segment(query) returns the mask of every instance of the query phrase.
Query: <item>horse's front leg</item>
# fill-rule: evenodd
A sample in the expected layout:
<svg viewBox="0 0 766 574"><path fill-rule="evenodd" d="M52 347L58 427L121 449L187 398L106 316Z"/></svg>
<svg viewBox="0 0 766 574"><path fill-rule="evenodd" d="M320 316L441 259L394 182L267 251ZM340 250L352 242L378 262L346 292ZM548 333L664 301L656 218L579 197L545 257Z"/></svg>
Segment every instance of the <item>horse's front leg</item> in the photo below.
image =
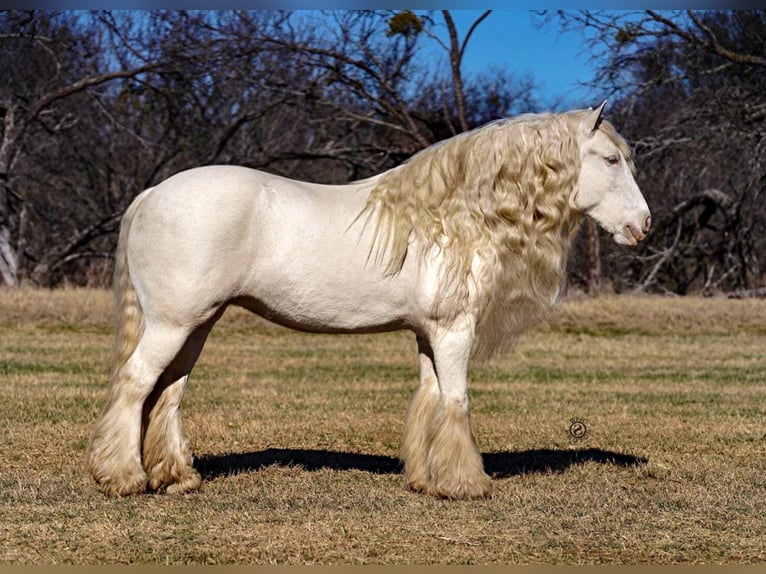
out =
<svg viewBox="0 0 766 574"><path fill-rule="evenodd" d="M439 398L435 408L427 439L429 445L427 459L429 478L428 493L444 498L459 499L487 497L491 494L491 480L484 470L483 461L472 431L467 390L467 370L474 337L473 322L466 319L457 321L447 329L439 329L431 339L431 344L439 390Z"/></svg>

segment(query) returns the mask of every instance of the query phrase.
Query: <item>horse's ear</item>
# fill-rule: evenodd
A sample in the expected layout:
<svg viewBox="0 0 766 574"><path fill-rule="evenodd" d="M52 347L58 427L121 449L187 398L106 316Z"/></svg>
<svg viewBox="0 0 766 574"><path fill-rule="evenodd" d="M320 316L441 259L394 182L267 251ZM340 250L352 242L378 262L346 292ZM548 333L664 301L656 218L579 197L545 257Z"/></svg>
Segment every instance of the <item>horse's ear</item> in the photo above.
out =
<svg viewBox="0 0 766 574"><path fill-rule="evenodd" d="M587 134L594 132L598 127L601 121L603 111L608 100L604 100L595 110L588 108L589 112L585 117L582 123L583 131Z"/></svg>

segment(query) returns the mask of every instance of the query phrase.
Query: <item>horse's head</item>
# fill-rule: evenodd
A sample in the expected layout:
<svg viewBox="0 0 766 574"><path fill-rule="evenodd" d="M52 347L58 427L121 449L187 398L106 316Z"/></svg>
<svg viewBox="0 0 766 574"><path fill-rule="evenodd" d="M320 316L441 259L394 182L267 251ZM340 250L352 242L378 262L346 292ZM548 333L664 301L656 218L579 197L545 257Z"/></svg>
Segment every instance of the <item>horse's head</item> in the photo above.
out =
<svg viewBox="0 0 766 574"><path fill-rule="evenodd" d="M590 216L612 235L616 243L633 246L645 238L651 224L650 210L633 176L633 167L625 144L609 125L601 125L601 114L606 103L604 101L597 109L583 115L579 125L582 132L580 153L581 157L581 169L578 189L574 198L575 207Z"/></svg>

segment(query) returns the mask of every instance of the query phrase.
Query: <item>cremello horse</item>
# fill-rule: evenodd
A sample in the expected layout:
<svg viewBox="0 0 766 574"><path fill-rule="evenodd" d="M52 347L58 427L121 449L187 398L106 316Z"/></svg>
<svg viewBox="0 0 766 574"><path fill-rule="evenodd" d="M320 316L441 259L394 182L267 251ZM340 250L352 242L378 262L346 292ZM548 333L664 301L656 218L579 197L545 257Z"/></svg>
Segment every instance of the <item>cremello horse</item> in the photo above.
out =
<svg viewBox="0 0 766 574"><path fill-rule="evenodd" d="M213 166L184 171L139 195L123 217L116 257L115 286L118 320L116 356L106 407L93 432L86 457L91 474L108 494L126 495L150 489L178 493L198 488L201 482L183 432L180 407L189 376L211 328L229 304L240 305L276 323L304 331L327 333L368 333L410 328L416 335L419 353L420 384L408 412L401 451L406 482L411 489L451 499L489 496L492 487L471 429L467 388L469 357L487 358L513 342L523 329L553 305L561 286L569 244L583 212L593 218L621 244L635 245L650 229L650 211L633 177L633 165L626 143L601 116L604 103L597 109L555 114L527 115L497 121L427 148L402 165L366 180L338 186L304 183L241 167Z"/></svg>

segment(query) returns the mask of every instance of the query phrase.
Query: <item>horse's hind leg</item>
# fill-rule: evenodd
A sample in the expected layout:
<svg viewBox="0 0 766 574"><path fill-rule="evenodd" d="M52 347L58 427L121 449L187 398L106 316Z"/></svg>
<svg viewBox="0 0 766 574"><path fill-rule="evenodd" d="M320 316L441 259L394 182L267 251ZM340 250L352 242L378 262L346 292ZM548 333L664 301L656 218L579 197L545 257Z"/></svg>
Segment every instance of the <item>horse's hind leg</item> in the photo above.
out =
<svg viewBox="0 0 766 574"><path fill-rule="evenodd" d="M188 374L168 384L160 383L144 407L144 437L142 446L143 458L143 466L146 471L149 488L156 491L164 489L169 493L180 493L199 488L201 484L201 476L193 467L192 455L187 445L180 412L180 404L186 389Z"/></svg>
<svg viewBox="0 0 766 574"><path fill-rule="evenodd" d="M153 490L164 490L168 493L182 493L199 488L201 481L200 475L193 467L193 459L185 437L181 415L181 402L186 390L189 375L200 353L211 328L219 315L196 329L189 337L181 350L161 376L155 388L144 404L143 415L144 434L142 447L143 457L143 465L148 477L149 488Z"/></svg>
<svg viewBox="0 0 766 574"><path fill-rule="evenodd" d="M400 458L404 463L404 476L406 484L413 490L427 492L430 481L430 474L427 457L430 446L431 429L439 400L439 390L436 373L434 368L432 351L426 340L418 336L419 367L420 385L414 396L410 405L405 424L400 454Z"/></svg>
<svg viewBox="0 0 766 574"><path fill-rule="evenodd" d="M141 461L142 415L145 401L149 397L162 374L183 347L189 335L188 328L148 321L140 340L131 356L114 375L110 385L107 405L94 430L86 457L92 475L107 494L126 495L145 491L147 478Z"/></svg>

